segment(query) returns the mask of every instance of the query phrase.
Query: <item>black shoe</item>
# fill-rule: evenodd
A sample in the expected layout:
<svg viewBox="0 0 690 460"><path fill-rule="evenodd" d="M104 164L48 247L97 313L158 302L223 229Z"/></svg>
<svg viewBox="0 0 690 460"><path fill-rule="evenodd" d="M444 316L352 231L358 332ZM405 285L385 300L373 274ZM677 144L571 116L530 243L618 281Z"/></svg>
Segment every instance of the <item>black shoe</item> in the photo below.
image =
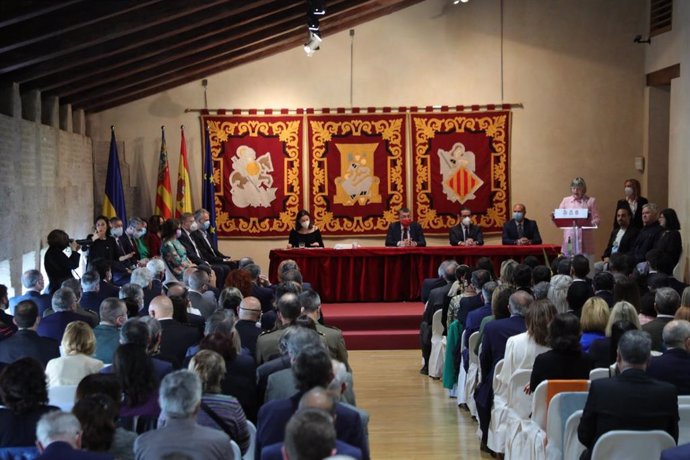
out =
<svg viewBox="0 0 690 460"><path fill-rule="evenodd" d="M496 453L489 448L488 447L486 444L482 443L480 445L480 451L486 453L495 458L496 457Z"/></svg>
<svg viewBox="0 0 690 460"><path fill-rule="evenodd" d="M424 366L420 369L419 373L423 375L428 375L428 366Z"/></svg>

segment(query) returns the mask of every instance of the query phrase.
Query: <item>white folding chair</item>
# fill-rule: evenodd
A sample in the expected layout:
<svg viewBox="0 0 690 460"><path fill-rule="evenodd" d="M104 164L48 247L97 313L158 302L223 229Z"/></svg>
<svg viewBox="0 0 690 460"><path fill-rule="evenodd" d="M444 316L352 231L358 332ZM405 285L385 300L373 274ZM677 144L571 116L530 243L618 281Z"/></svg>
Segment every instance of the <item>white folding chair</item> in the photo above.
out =
<svg viewBox="0 0 690 460"><path fill-rule="evenodd" d="M463 329L460 340L460 356L461 356L456 390L457 404L459 406L463 404L467 404L466 398L465 387L466 382L467 378L467 374L464 368L464 362L463 354L465 347L464 347L466 332L467 331Z"/></svg>
<svg viewBox="0 0 690 460"><path fill-rule="evenodd" d="M679 404L679 421L678 425L679 433L678 445L690 443L690 404Z"/></svg>
<svg viewBox="0 0 690 460"><path fill-rule="evenodd" d="M503 359L495 367L493 386L495 394L488 433L488 445L490 449L500 453L504 453L509 442L517 431L521 421L529 418L531 403L531 395L524 394L524 388L529 382L531 374L531 369L518 369L508 378L508 382L501 382L497 377L502 373ZM496 397L497 391L501 391L505 396L505 401L502 401L502 397ZM503 385L508 385L505 390L499 389Z"/></svg>
<svg viewBox="0 0 690 460"><path fill-rule="evenodd" d="M560 460L564 458L564 445L566 422L572 414L584 408L588 393L586 392L563 392L554 396L549 404L547 414L547 426L546 430L547 444L546 452L548 460Z"/></svg>
<svg viewBox="0 0 690 460"><path fill-rule="evenodd" d="M63 386L56 386L48 388L48 392L49 404L58 407L63 411L70 412L74 405L77 385L65 385Z"/></svg>
<svg viewBox="0 0 690 460"><path fill-rule="evenodd" d="M539 384L533 393L531 412L531 418L541 430L545 431L546 427L547 407L547 403L546 399L547 397L548 379Z"/></svg>
<svg viewBox="0 0 690 460"><path fill-rule="evenodd" d="M610 369L608 368L595 368L590 371L589 380L592 381L605 378L609 378L610 376Z"/></svg>
<svg viewBox="0 0 690 460"><path fill-rule="evenodd" d="M471 415L477 418L477 413L476 404L474 400L474 393L479 380L480 369L479 368L479 360L478 356L474 351L479 340L479 333L477 332L471 334L468 340L469 363L468 366L467 376L464 389L465 393L465 400Z"/></svg>
<svg viewBox="0 0 690 460"><path fill-rule="evenodd" d="M231 446L233 453L233 459L236 460L241 460L242 458L241 450L239 446L234 440L230 440Z"/></svg>
<svg viewBox="0 0 690 460"><path fill-rule="evenodd" d="M443 335L442 310L440 309L433 314L432 321L432 327L431 350L428 371L429 377L436 378L440 378L442 377L445 360L446 337Z"/></svg>
<svg viewBox="0 0 690 460"><path fill-rule="evenodd" d="M508 405L516 414L521 419L525 419L529 418L532 404L532 395L525 393L524 388L529 383L532 371L531 369L519 369L512 374L509 384L510 384L508 396Z"/></svg>
<svg viewBox="0 0 690 460"><path fill-rule="evenodd" d="M244 460L254 460L255 455L256 437L256 427L251 421L247 420L247 425L248 431L250 435L250 443L248 449L246 453L242 458Z"/></svg>
<svg viewBox="0 0 690 460"><path fill-rule="evenodd" d="M690 404L690 395L679 395L678 398L678 403L679 405L684 404Z"/></svg>
<svg viewBox="0 0 690 460"><path fill-rule="evenodd" d="M563 438L563 459L567 460L574 459L572 460L579 459L581 455L587 448L579 441L577 432L583 412L582 410L578 410L569 417L566 422Z"/></svg>
<svg viewBox="0 0 690 460"><path fill-rule="evenodd" d="M667 448L675 447L675 441L667 432L659 430L647 431L614 430L606 433L598 439L592 451L592 460L620 460L643 459L658 459L662 451Z"/></svg>

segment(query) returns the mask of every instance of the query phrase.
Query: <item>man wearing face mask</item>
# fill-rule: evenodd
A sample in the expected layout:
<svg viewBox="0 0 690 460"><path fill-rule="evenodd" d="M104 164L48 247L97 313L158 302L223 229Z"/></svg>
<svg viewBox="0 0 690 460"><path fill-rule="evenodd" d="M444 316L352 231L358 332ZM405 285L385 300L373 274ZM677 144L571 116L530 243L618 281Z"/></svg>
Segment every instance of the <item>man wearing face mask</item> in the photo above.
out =
<svg viewBox="0 0 690 460"><path fill-rule="evenodd" d="M526 208L524 204L518 203L513 206L513 214L512 219L505 223L503 227L502 242L505 245L520 245L541 244L542 241L536 221L531 220L526 218Z"/></svg>
<svg viewBox="0 0 690 460"><path fill-rule="evenodd" d="M455 246L480 246L484 244L482 231L480 227L473 224L471 219L472 213L471 209L466 206L461 208L459 216L459 223L451 228L449 233L450 245Z"/></svg>
<svg viewBox="0 0 690 460"><path fill-rule="evenodd" d="M216 258L214 257L210 260L206 259L202 244L198 237L193 237L199 231L200 227L193 213L184 213L180 219L181 227L180 235L178 236L178 240L183 246L187 252L187 256L194 264L210 266L216 274L217 279L224 281L230 270L229 266L224 264L215 262Z"/></svg>
<svg viewBox="0 0 690 460"><path fill-rule="evenodd" d="M236 262L231 261L230 257L225 255L219 251L212 241L208 234L210 227L209 212L203 208L194 211L194 218L197 225L198 229L190 234L195 243L197 248L203 259L212 264L225 264L228 268L228 272L232 269L237 267ZM219 278L224 281L225 278Z"/></svg>
<svg viewBox="0 0 690 460"><path fill-rule="evenodd" d="M125 230L125 235L132 246L136 251L139 258L139 266L144 266L148 260L149 256L149 250L144 240L144 236L147 234L146 222L142 219L138 217L133 217L129 219L127 230Z"/></svg>
<svg viewBox="0 0 690 460"><path fill-rule="evenodd" d="M122 220L117 217L110 218L110 232L116 243L116 251L118 259L127 269L131 270L137 267L139 256L129 235L125 231Z"/></svg>
<svg viewBox="0 0 690 460"><path fill-rule="evenodd" d="M411 213L408 208L404 207L399 210L399 221L390 224L385 241L385 246L394 247L425 247L426 243L422 228L418 223L412 221Z"/></svg>

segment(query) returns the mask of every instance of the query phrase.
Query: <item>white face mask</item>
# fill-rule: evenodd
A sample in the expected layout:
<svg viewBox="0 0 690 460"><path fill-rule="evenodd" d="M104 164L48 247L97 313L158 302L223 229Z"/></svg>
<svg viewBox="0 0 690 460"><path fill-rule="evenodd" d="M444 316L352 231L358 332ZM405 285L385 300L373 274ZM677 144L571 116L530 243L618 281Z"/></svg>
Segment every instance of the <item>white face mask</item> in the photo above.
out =
<svg viewBox="0 0 690 460"><path fill-rule="evenodd" d="M197 222L193 222L190 227L190 232L193 232L199 229Z"/></svg>
<svg viewBox="0 0 690 460"><path fill-rule="evenodd" d="M624 189L624 193L626 197L630 197L633 195L633 191L634 191L632 187L625 187Z"/></svg>
<svg viewBox="0 0 690 460"><path fill-rule="evenodd" d="M123 231L122 227L118 227L120 228L112 228L111 231L112 236L116 237L120 237L123 235Z"/></svg>
<svg viewBox="0 0 690 460"><path fill-rule="evenodd" d="M300 222L303 229L308 229L310 226L310 221L308 220Z"/></svg>
<svg viewBox="0 0 690 460"><path fill-rule="evenodd" d="M467 227L469 227L471 223L471 218L469 217L464 217L462 220L462 224Z"/></svg>

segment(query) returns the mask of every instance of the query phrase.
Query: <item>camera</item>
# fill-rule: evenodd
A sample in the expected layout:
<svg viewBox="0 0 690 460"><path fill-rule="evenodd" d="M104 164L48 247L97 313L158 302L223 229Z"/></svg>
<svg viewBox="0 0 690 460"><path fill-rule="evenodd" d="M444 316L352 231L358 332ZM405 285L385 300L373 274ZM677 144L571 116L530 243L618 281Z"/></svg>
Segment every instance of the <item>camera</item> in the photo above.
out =
<svg viewBox="0 0 690 460"><path fill-rule="evenodd" d="M88 249L93 242L91 238L88 235L86 238L82 239L78 239L74 240L70 239L70 242L74 241L75 242L84 249Z"/></svg>

